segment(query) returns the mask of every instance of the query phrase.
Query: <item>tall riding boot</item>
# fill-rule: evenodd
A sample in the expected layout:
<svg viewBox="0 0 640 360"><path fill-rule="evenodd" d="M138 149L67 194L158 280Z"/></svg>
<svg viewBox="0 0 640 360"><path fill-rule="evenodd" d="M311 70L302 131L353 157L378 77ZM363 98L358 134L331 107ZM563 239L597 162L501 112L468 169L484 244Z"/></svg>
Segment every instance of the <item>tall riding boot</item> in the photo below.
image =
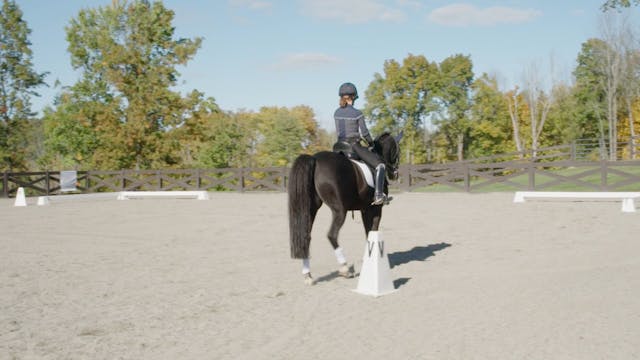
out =
<svg viewBox="0 0 640 360"><path fill-rule="evenodd" d="M376 167L375 176L375 185L374 200L371 205L377 205L388 204L389 200L384 192L385 172L385 164L380 164Z"/></svg>

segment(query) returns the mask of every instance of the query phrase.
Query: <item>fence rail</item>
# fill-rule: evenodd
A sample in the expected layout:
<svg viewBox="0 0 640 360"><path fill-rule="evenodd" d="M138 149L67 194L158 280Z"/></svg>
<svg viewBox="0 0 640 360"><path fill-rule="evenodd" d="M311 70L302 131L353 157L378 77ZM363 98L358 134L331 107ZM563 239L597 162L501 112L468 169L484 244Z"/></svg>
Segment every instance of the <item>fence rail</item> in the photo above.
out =
<svg viewBox="0 0 640 360"><path fill-rule="evenodd" d="M515 191L522 190L537 191L541 190L556 191L566 190L579 191L640 191L640 161L610 161L604 160L596 162L573 161L567 160L546 162L524 161L509 161L497 163L456 163L437 165L414 165L401 167L401 179L399 188L405 191L462 191L469 192L496 191Z"/></svg>
<svg viewBox="0 0 640 360"><path fill-rule="evenodd" d="M103 171L78 171L76 187L78 193L112 192L125 191L147 191L196 190L219 191L286 191L286 182L289 170L285 167L272 167L270 168L242 168L208 169L138 170ZM60 171L47 171L43 172L34 172L2 173L3 177L0 190L0 196L9 197L14 196L18 188L23 187L28 195L54 195L60 193Z"/></svg>
<svg viewBox="0 0 640 360"><path fill-rule="evenodd" d="M554 160L548 157L544 160L534 159L521 159L493 162L459 162L443 164L400 165L400 181L391 184L392 189L407 191L458 191L465 192L539 190L606 191L640 191L640 160L620 161L592 161ZM183 170L162 170L78 171L76 188L78 193L137 191L203 190L210 191L286 191L289 168L283 167L264 168L193 169ZM3 173L0 196L13 197L19 187L23 187L28 195L55 195L61 193L59 171Z"/></svg>

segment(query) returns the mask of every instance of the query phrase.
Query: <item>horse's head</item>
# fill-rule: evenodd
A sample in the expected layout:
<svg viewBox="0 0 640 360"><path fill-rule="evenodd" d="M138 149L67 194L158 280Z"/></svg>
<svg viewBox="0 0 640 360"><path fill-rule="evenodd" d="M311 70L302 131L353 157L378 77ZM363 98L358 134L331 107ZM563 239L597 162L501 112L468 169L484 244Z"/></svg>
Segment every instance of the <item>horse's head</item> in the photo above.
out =
<svg viewBox="0 0 640 360"><path fill-rule="evenodd" d="M402 131L397 137L392 136L389 132L384 132L374 140L374 152L380 155L385 163L385 166L390 170L386 172L389 180L396 180L398 177L398 172L400 153L399 143L403 135Z"/></svg>

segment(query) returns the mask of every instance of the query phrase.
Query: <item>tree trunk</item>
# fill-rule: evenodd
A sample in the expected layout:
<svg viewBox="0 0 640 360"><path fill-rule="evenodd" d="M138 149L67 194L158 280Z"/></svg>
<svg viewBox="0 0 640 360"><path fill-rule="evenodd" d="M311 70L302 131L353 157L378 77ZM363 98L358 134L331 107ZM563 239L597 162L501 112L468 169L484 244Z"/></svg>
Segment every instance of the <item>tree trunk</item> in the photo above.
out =
<svg viewBox="0 0 640 360"><path fill-rule="evenodd" d="M630 155L632 160L636 160L636 138L634 126L634 120L632 104L630 97L626 99L630 133L630 140L629 144L630 148Z"/></svg>
<svg viewBox="0 0 640 360"><path fill-rule="evenodd" d="M522 158L524 154L524 150L520 136L519 125L519 118L518 113L519 109L519 105L517 97L517 88L513 96L507 97L510 117L512 123L513 137L517 152L520 153L520 158Z"/></svg>

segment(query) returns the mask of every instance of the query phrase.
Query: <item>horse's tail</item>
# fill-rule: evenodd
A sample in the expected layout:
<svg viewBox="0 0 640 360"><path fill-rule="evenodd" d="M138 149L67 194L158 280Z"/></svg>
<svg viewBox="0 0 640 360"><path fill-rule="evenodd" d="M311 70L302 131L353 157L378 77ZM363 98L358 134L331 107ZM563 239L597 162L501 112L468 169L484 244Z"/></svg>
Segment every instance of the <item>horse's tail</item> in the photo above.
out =
<svg viewBox="0 0 640 360"><path fill-rule="evenodd" d="M296 158L290 171L288 186L288 200L290 239L291 258L302 259L309 257L309 249L314 213L314 202L316 194L314 180L315 164L316 162L314 157L304 154Z"/></svg>

